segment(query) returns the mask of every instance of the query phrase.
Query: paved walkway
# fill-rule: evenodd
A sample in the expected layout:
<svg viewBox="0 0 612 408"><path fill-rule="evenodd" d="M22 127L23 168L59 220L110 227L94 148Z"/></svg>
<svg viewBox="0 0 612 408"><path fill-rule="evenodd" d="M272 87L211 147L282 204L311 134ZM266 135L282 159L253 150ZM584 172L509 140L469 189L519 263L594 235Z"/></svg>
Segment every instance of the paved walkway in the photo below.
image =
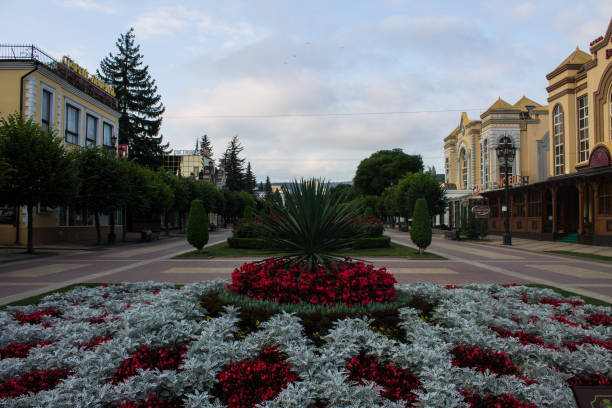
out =
<svg viewBox="0 0 612 408"><path fill-rule="evenodd" d="M52 257L38 257L17 261L0 263L0 305L63 287L70 284L84 282L166 281L177 283L187 283L207 279L230 278L232 270L252 258L172 259L176 255L192 249L183 237L176 236L149 243L135 243L102 248L97 250L67 249ZM369 259L378 267L385 266L402 283L424 281L443 284L460 284L472 282L487 283L540 283L558 287L574 292L612 302L612 266L605 263L526 251L496 245L494 241L486 245L468 242L450 241L436 235L429 250L446 257L446 260L415 260L402 257ZM409 234L390 230L386 232L396 242L411 245ZM209 246L224 241L232 231L224 230L211 233Z"/></svg>

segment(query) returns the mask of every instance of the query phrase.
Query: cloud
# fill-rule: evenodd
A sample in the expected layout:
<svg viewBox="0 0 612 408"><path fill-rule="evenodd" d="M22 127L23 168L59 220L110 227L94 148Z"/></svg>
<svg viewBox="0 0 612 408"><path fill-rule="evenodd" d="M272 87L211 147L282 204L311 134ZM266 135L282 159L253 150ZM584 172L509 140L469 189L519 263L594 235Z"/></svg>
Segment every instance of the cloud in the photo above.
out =
<svg viewBox="0 0 612 408"><path fill-rule="evenodd" d="M132 25L140 37L147 38L154 36L173 36L186 29L194 22L194 16L185 7L179 6L177 7L162 7L151 10L136 18Z"/></svg>
<svg viewBox="0 0 612 408"><path fill-rule="evenodd" d="M82 9L83 10L95 12L99 12L107 14L116 14L117 10L110 6L102 4L93 0L66 0L62 3L65 7Z"/></svg>

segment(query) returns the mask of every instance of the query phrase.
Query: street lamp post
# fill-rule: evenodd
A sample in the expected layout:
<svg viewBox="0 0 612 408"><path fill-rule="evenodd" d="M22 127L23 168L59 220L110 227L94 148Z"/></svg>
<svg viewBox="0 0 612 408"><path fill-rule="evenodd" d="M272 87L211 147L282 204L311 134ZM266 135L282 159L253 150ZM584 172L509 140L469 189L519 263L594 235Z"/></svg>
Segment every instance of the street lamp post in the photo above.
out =
<svg viewBox="0 0 612 408"><path fill-rule="evenodd" d="M514 159L516 149L513 145L512 140L506 135L501 138L496 149L499 162L504 166L505 176L505 215L504 224L505 230L503 238L503 245L512 245L511 239L510 226L509 191L509 172L508 172L510 165Z"/></svg>

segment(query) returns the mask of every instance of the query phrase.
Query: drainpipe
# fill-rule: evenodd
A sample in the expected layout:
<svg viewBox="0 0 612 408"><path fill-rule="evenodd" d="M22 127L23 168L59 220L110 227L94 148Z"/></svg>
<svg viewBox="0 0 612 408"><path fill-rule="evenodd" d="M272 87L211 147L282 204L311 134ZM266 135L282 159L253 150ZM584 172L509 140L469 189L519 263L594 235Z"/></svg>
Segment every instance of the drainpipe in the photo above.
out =
<svg viewBox="0 0 612 408"><path fill-rule="evenodd" d="M23 102L24 98L23 94L24 90L24 79L38 69L38 63L34 60L35 67L31 70L22 76L20 80L20 99L19 110L20 116L23 116ZM20 236L20 206L15 206L15 214L16 216L14 224L15 226L15 244L19 244Z"/></svg>

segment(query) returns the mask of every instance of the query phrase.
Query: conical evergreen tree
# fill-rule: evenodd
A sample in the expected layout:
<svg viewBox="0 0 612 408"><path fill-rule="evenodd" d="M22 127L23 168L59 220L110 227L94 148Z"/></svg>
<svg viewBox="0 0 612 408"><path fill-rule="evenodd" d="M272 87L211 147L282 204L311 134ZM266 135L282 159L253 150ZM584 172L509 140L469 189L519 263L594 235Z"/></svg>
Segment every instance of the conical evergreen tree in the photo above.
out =
<svg viewBox="0 0 612 408"><path fill-rule="evenodd" d="M245 179L246 191L250 193L251 194L255 194L255 189L256 191L257 185L256 178L252 170L250 162L248 162L246 172Z"/></svg>
<svg viewBox="0 0 612 408"><path fill-rule="evenodd" d="M245 185L246 185L245 181L244 166L245 159L239 157L244 148L240 143L238 137L235 135L229 143L227 148L221 161L225 171L226 177L226 187L231 191L237 191L246 190Z"/></svg>
<svg viewBox="0 0 612 408"><path fill-rule="evenodd" d="M213 150L212 145L210 140L206 134L205 134L201 137L200 146L200 153L204 155L210 159L212 159L213 155Z"/></svg>
<svg viewBox="0 0 612 408"><path fill-rule="evenodd" d="M135 45L133 27L128 32L120 35L116 43L118 52L115 56L111 53L101 61L97 76L105 82L113 86L121 115L119 122L119 144L129 144L129 158L135 158L140 164L152 167L157 167L163 164L163 155L169 144L162 144L163 135L158 136L165 108L161 102L161 97L157 92L157 86L148 71L148 65L142 66L143 57L139 52L139 45Z"/></svg>
<svg viewBox="0 0 612 408"><path fill-rule="evenodd" d="M265 195L265 199L267 200L271 199L272 195L272 188L269 176L267 176L266 179L266 181L264 189Z"/></svg>

